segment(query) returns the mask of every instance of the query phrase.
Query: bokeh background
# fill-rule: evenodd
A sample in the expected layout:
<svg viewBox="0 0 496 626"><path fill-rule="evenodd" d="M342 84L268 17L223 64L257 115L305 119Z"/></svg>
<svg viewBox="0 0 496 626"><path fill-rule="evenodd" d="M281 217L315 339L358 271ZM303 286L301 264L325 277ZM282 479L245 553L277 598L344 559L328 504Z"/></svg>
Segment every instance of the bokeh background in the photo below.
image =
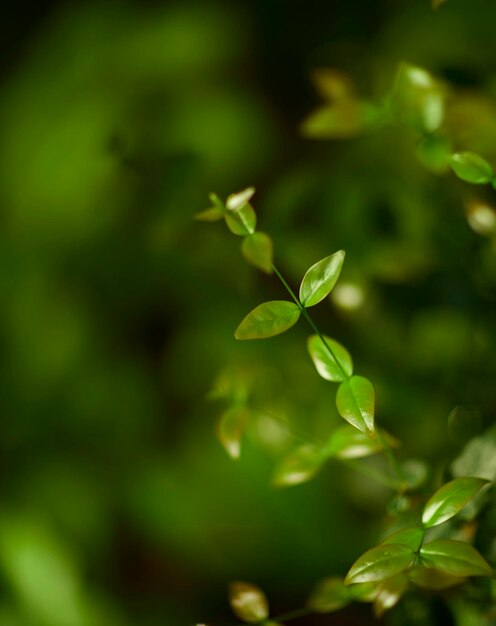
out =
<svg viewBox="0 0 496 626"><path fill-rule="evenodd" d="M427 0L353 0L285 2L279 0L128 2L17 2L3 7L0 106L0 185L1 401L0 626L190 626L199 622L221 626L236 623L225 600L228 580L249 580L265 588L276 614L303 605L316 579L345 573L353 559L374 543L398 505L386 489L335 463L310 483L289 489L274 490L270 480L278 459L295 444L295 431L324 439L339 422L330 386L316 376L305 350L305 325L271 341L237 343L232 334L243 315L261 301L285 296L277 281L245 266L238 240L221 225L194 222L193 213L207 207L209 191L225 195L253 184L260 226L274 238L277 262L295 286L309 265L340 248L348 251L339 291L314 312L323 330L349 347L358 371L374 380L378 396L378 420L403 442L401 457L428 459L435 477L443 473L468 439L492 424L496 405L495 237L490 228L470 225L465 208L475 191L448 172L432 173L416 156L417 135L410 128L394 125L347 140L314 141L300 135L301 122L321 101L309 78L315 67L335 67L350 75L363 95L380 99L391 86L399 62L418 64L451 84L458 94L451 129L455 145L496 160L495 4L490 0L450 0L435 12ZM233 463L215 438L214 425L224 401L206 399L218 386L247 394L257 420L244 442L241 460ZM443 601L433 596L426 604L412 597L389 618L394 624L450 624L452 619ZM334 615L300 619L301 626L373 624L369 607L357 606ZM484 187L476 198L496 205L496 192Z"/></svg>

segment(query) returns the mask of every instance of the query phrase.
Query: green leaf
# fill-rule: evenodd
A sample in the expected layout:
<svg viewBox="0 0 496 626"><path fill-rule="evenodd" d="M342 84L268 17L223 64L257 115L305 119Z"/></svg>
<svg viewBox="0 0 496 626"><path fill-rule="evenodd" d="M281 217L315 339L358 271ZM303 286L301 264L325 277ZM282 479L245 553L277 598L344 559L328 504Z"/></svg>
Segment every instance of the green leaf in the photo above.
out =
<svg viewBox="0 0 496 626"><path fill-rule="evenodd" d="M380 122L380 110L370 102L346 97L336 101L332 104L322 106L311 112L303 122L300 129L303 136L313 139L338 139L354 137L377 126Z"/></svg>
<svg viewBox="0 0 496 626"><path fill-rule="evenodd" d="M422 528L414 527L402 529L388 536L382 541L381 545L394 544L401 544L409 546L414 553L418 550L422 543L424 535L424 531Z"/></svg>
<svg viewBox="0 0 496 626"><path fill-rule="evenodd" d="M351 357L347 350L339 343L327 336L324 336L324 341L317 335L313 335L308 338L307 345L308 351L317 370L320 376L325 379L334 382L340 382L351 376L353 372L353 366Z"/></svg>
<svg viewBox="0 0 496 626"><path fill-rule="evenodd" d="M231 194L228 198L226 202L226 206L228 210L233 211L237 211L241 209L249 203L255 192L255 187L249 187L238 193Z"/></svg>
<svg viewBox="0 0 496 626"><path fill-rule="evenodd" d="M227 211L224 215L226 223L231 232L239 236L246 236L254 233L256 228L256 215L254 210L248 203L241 208L235 211Z"/></svg>
<svg viewBox="0 0 496 626"><path fill-rule="evenodd" d="M251 264L268 274L272 274L273 246L271 238L267 234L260 232L256 232L245 237L242 244L242 252L246 260Z"/></svg>
<svg viewBox="0 0 496 626"><path fill-rule="evenodd" d="M353 565L347 575L345 580L345 584L349 584L361 582L367 582L382 581L402 572L410 565L414 558L414 553L410 546L403 544L388 544L377 546L363 554Z"/></svg>
<svg viewBox="0 0 496 626"><path fill-rule="evenodd" d="M264 338L271 337L284 332L290 328L298 321L300 314L300 310L294 303L287 301L270 301L260 305L250 312L242 321L235 332L236 339L241 340Z"/></svg>
<svg viewBox="0 0 496 626"><path fill-rule="evenodd" d="M373 601L377 592L377 583L373 582L368 582L364 583L356 583L352 584L347 587L349 596L352 601L363 602L365 603Z"/></svg>
<svg viewBox="0 0 496 626"><path fill-rule="evenodd" d="M427 135L422 138L417 146L417 155L420 161L434 173L444 173L448 168L448 157L451 151L449 142L443 137L436 135Z"/></svg>
<svg viewBox="0 0 496 626"><path fill-rule="evenodd" d="M374 439L350 426L344 425L335 430L330 437L325 449L326 456L344 459L353 459L366 457L380 452L383 448L378 438ZM385 438L391 447L397 446L398 442L386 432L382 430L382 437Z"/></svg>
<svg viewBox="0 0 496 626"><path fill-rule="evenodd" d="M218 420L216 428L216 433L219 440L231 458L236 459L240 458L241 448L241 439L245 429L248 419L248 410L243 406L233 406L228 409L222 414Z"/></svg>
<svg viewBox="0 0 496 626"><path fill-rule="evenodd" d="M405 490L416 490L425 483L429 474L429 467L425 462L418 459L408 459L401 464L401 468L403 477L402 485Z"/></svg>
<svg viewBox="0 0 496 626"><path fill-rule="evenodd" d="M388 610L394 607L399 601L407 589L409 582L407 576L402 573L384 581L377 590L377 594L374 601L374 613L376 617L380 617Z"/></svg>
<svg viewBox="0 0 496 626"><path fill-rule="evenodd" d="M200 221L213 222L221 220L224 216L223 210L218 207L212 207L205 210L198 212L194 216L196 220Z"/></svg>
<svg viewBox="0 0 496 626"><path fill-rule="evenodd" d="M442 486L439 490L434 493L425 506L422 517L422 521L425 527L429 528L441 524L454 516L489 482L483 479L470 477L458 478Z"/></svg>
<svg viewBox="0 0 496 626"><path fill-rule="evenodd" d="M321 301L331 292L339 277L345 256L345 252L341 250L334 254L323 259L312 266L306 273L302 281L300 288L299 297L302 304L307 308L315 305Z"/></svg>
<svg viewBox="0 0 496 626"><path fill-rule="evenodd" d="M455 476L473 476L490 480L496 480L496 424L480 435L470 440L459 455L452 464L452 471Z"/></svg>
<svg viewBox="0 0 496 626"><path fill-rule="evenodd" d="M424 589L441 590L449 588L459 584L465 581L465 578L456 577L431 567L420 566L412 568L409 572L409 579L417 586Z"/></svg>
<svg viewBox="0 0 496 626"><path fill-rule="evenodd" d="M435 568L456 577L475 576L492 576L492 570L490 566L474 547L468 544L463 542L452 540L437 540L423 546L420 551L420 555L424 563L429 567Z"/></svg>
<svg viewBox="0 0 496 626"><path fill-rule="evenodd" d="M342 382L339 387L336 396L336 404L339 414L347 421L359 430L365 433L373 432L374 428L375 394L372 383L364 377L360 376L353 376L348 380Z"/></svg>
<svg viewBox="0 0 496 626"><path fill-rule="evenodd" d="M263 621L267 619L269 614L269 608L268 601L263 591L258 587L252 584L244 582L234 582L229 585L228 597L231 607L235 615L244 622L251 623L255 623Z"/></svg>
<svg viewBox="0 0 496 626"><path fill-rule="evenodd" d="M351 599L349 596L348 589L341 578L335 577L331 577L320 581L311 595L308 601L309 608L318 613L324 613L336 611L350 603Z"/></svg>
<svg viewBox="0 0 496 626"><path fill-rule="evenodd" d="M325 459L320 448L311 444L303 444L284 458L276 469L273 478L273 485L277 487L283 487L296 485L306 482L315 476L321 467Z"/></svg>
<svg viewBox="0 0 496 626"><path fill-rule="evenodd" d="M492 167L483 157L471 152L459 152L451 155L448 159L449 164L455 173L461 180L474 184L485 184L490 182L494 174Z"/></svg>

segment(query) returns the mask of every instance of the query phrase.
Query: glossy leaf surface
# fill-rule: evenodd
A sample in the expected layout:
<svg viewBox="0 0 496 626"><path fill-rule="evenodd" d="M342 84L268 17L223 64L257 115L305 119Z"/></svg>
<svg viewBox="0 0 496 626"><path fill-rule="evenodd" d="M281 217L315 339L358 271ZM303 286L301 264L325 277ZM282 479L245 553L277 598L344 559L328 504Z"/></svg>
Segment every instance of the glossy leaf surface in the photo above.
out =
<svg viewBox="0 0 496 626"><path fill-rule="evenodd" d="M271 238L266 234L262 232L256 232L245 237L242 244L242 251L243 255L248 262L254 266L268 274L272 274L273 248L273 244Z"/></svg>
<svg viewBox="0 0 496 626"><path fill-rule="evenodd" d="M388 610L394 607L399 601L407 589L409 582L407 576L402 573L398 575L386 580L379 586L374 602L374 613L376 617L380 617Z"/></svg>
<svg viewBox="0 0 496 626"><path fill-rule="evenodd" d="M491 165L483 158L477 154L470 152L459 152L451 155L448 159L449 164L455 173L461 180L474 184L485 184L490 182L494 174Z"/></svg>
<svg viewBox="0 0 496 626"><path fill-rule="evenodd" d="M422 517L423 524L427 527L433 527L446 521L456 515L488 482L480 478L468 477L458 478L442 486L439 490L434 493L425 506Z"/></svg>
<svg viewBox="0 0 496 626"><path fill-rule="evenodd" d="M268 601L263 591L255 585L244 582L234 582L229 585L229 601L234 614L243 621L249 623L256 623L267 619L269 612L269 608Z"/></svg>
<svg viewBox="0 0 496 626"><path fill-rule="evenodd" d="M339 343L327 336L323 336L324 341L317 335L313 335L308 338L307 345L308 351L317 370L320 376L325 379L334 382L341 382L353 374L353 366L351 357L347 350Z"/></svg>
<svg viewBox="0 0 496 626"><path fill-rule="evenodd" d="M422 528L414 527L399 530L385 538L382 543L382 545L389 544L403 544L409 546L414 552L418 550L422 542L424 536L424 532Z"/></svg>
<svg viewBox="0 0 496 626"><path fill-rule="evenodd" d="M239 236L245 236L253 234L255 232L257 219L256 218L256 214L253 208L248 204L246 204L237 210L227 210L224 215L226 223L231 232Z"/></svg>
<svg viewBox="0 0 496 626"><path fill-rule="evenodd" d="M304 307L309 307L313 306L321 301L331 292L339 277L345 256L345 252L341 250L334 254L323 259L312 266L306 273L300 286L299 298Z"/></svg>
<svg viewBox="0 0 496 626"><path fill-rule="evenodd" d="M270 301L260 305L250 312L242 321L235 332L236 339L242 340L264 338L270 337L284 332L290 328L298 321L300 314L300 310L294 303L287 301Z"/></svg>
<svg viewBox="0 0 496 626"><path fill-rule="evenodd" d="M491 576L492 571L490 566L475 548L468 544L463 542L452 540L438 540L425 545L421 549L420 554L424 563L429 567L433 567L456 577L475 576Z"/></svg>
<svg viewBox="0 0 496 626"><path fill-rule="evenodd" d="M377 546L366 552L355 562L346 576L345 583L348 584L362 582L371 582L384 580L398 574L408 568L414 557L414 553L410 546L402 544L387 544Z"/></svg>
<svg viewBox="0 0 496 626"><path fill-rule="evenodd" d="M341 383L338 389L336 397L336 404L339 414L347 421L359 430L365 433L374 431L375 394L373 385L369 380L361 376L353 376L349 379Z"/></svg>

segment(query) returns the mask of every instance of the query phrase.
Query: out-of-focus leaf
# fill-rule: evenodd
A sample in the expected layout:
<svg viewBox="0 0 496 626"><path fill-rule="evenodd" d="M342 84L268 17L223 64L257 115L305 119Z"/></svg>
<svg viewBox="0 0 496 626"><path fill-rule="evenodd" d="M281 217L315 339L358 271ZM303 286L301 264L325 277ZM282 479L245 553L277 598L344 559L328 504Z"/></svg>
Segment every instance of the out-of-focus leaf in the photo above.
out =
<svg viewBox="0 0 496 626"><path fill-rule="evenodd" d="M224 212L220 208L216 207L212 207L195 214L195 219L199 221L213 222L221 220L224 216Z"/></svg>
<svg viewBox="0 0 496 626"><path fill-rule="evenodd" d="M490 480L496 480L496 425L492 427L479 436L474 438L468 442L460 454L453 462L451 468L454 475L458 477L465 476L472 476Z"/></svg>
<svg viewBox="0 0 496 626"><path fill-rule="evenodd" d="M247 205L253 196L255 192L255 187L249 187L240 192L232 194L227 198L226 205L227 209L234 212L238 211Z"/></svg>
<svg viewBox="0 0 496 626"><path fill-rule="evenodd" d="M467 579L449 575L445 572L436 569L431 567L419 566L411 569L408 574L411 581L419 587L425 589L440 590L449 588L462 583Z"/></svg>
<svg viewBox="0 0 496 626"><path fill-rule="evenodd" d="M341 344L327 336L323 336L324 342L319 335L313 335L308 338L307 345L308 351L317 370L321 377L332 382L340 382L351 376L353 372L353 366L352 359L349 353Z"/></svg>
<svg viewBox="0 0 496 626"><path fill-rule="evenodd" d="M413 490L417 489L425 483L429 474L429 470L428 466L425 462L418 459L408 459L401 464L404 488L408 490Z"/></svg>
<svg viewBox="0 0 496 626"><path fill-rule="evenodd" d="M388 610L392 608L397 604L408 587L409 582L407 576L403 573L383 581L377 590L377 594L374 601L374 613L376 617L380 617Z"/></svg>
<svg viewBox="0 0 496 626"><path fill-rule="evenodd" d="M270 301L260 305L250 312L242 321L235 332L236 339L242 340L264 338L270 337L284 332L293 326L298 320L300 316L300 310L294 303L287 301Z"/></svg>
<svg viewBox="0 0 496 626"><path fill-rule="evenodd" d="M458 478L444 485L437 491L433 495L425 505L422 517L422 521L425 527L431 527L442 523L454 516L464 507L466 503L474 497L489 482L483 479L470 477Z"/></svg>
<svg viewBox="0 0 496 626"><path fill-rule="evenodd" d="M420 161L434 173L442 173L448 170L448 158L450 154L450 144L445 137L437 135L427 135L421 139L417 147L417 155Z"/></svg>
<svg viewBox="0 0 496 626"><path fill-rule="evenodd" d="M271 238L266 234L262 232L256 232L245 237L242 244L242 252L246 260L251 264L268 274L272 274L273 248L273 244Z"/></svg>
<svg viewBox="0 0 496 626"><path fill-rule="evenodd" d="M322 301L332 290L338 280L345 257L345 252L341 250L321 260L309 268L304 276L300 286L299 297L302 304L306 307L311 307Z"/></svg>
<svg viewBox="0 0 496 626"><path fill-rule="evenodd" d="M281 487L296 485L306 482L315 476L321 467L325 459L320 448L311 444L303 444L284 458L274 472L273 481L274 486Z"/></svg>
<svg viewBox="0 0 496 626"><path fill-rule="evenodd" d="M236 459L240 458L241 448L241 441L248 419L248 412L245 406L234 406L229 408L219 417L216 428L216 433L219 440L231 458Z"/></svg>
<svg viewBox="0 0 496 626"><path fill-rule="evenodd" d="M449 164L455 173L461 180L474 184L485 184L489 183L494 175L492 167L484 158L477 154L470 152L459 152L451 155L448 159Z"/></svg>
<svg viewBox="0 0 496 626"><path fill-rule="evenodd" d="M311 76L312 81L317 91L323 98L332 102L353 96L354 88L353 83L349 76L344 73L333 68L317 68L312 71Z"/></svg>
<svg viewBox="0 0 496 626"><path fill-rule="evenodd" d="M350 98L338 100L333 104L320 107L308 115L301 125L301 134L308 138L322 140L352 138L379 125L380 113L372 103Z"/></svg>
<svg viewBox="0 0 496 626"><path fill-rule="evenodd" d="M477 200L472 200L466 204L466 214L467 222L474 232L482 236L492 237L496 232L496 209L488 203Z"/></svg>
<svg viewBox="0 0 496 626"><path fill-rule="evenodd" d="M429 72L422 68L406 63L402 63L399 68L391 101L391 111L398 121L414 128L421 132L431 133L437 130L443 121L445 108L444 88Z"/></svg>
<svg viewBox="0 0 496 626"><path fill-rule="evenodd" d="M394 544L403 544L409 546L413 552L417 551L422 543L424 535L424 532L422 528L414 527L402 529L390 535L383 540L381 545Z"/></svg>
<svg viewBox="0 0 496 626"><path fill-rule="evenodd" d="M256 213L250 204L247 204L236 210L227 210L224 215L227 226L233 233L239 236L245 236L253 234L256 228Z"/></svg>
<svg viewBox="0 0 496 626"><path fill-rule="evenodd" d="M413 551L410 546L403 544L387 544L377 546L366 552L353 564L346 577L345 584L349 584L361 582L372 582L385 580L400 573L409 567L415 556Z"/></svg>
<svg viewBox="0 0 496 626"><path fill-rule="evenodd" d="M345 425L336 429L330 437L325 449L325 453L331 457L346 459L363 458L380 452L383 448L378 438L374 439L362 432L348 425ZM392 437L386 432L382 431L381 436L387 440L389 447L394 447L398 445L397 440Z"/></svg>
<svg viewBox="0 0 496 626"><path fill-rule="evenodd" d="M256 623L267 619L269 614L269 606L268 601L264 593L258 586L245 582L234 582L229 585L229 601L234 614L243 621L249 623Z"/></svg>
<svg viewBox="0 0 496 626"><path fill-rule="evenodd" d="M448 0L432 0L432 6L435 10L436 9L438 8L443 4Z"/></svg>
<svg viewBox="0 0 496 626"><path fill-rule="evenodd" d="M423 545L420 551L422 560L428 567L432 567L438 569L455 577L476 576L492 576L492 570L490 566L475 548L468 544L463 542L452 540L439 540Z"/></svg>
<svg viewBox="0 0 496 626"><path fill-rule="evenodd" d="M341 578L335 577L331 577L320 581L310 596L308 603L309 608L319 613L333 612L347 605L351 600L349 596L348 589Z"/></svg>
<svg viewBox="0 0 496 626"><path fill-rule="evenodd" d="M355 583L347 586L349 598L354 601L367 603L373 601L377 592L377 583L369 582L363 583Z"/></svg>
<svg viewBox="0 0 496 626"><path fill-rule="evenodd" d="M339 414L347 421L359 430L365 433L373 432L374 428L375 396L373 385L367 378L360 376L353 376L348 380L342 382L339 387L336 396L336 404Z"/></svg>

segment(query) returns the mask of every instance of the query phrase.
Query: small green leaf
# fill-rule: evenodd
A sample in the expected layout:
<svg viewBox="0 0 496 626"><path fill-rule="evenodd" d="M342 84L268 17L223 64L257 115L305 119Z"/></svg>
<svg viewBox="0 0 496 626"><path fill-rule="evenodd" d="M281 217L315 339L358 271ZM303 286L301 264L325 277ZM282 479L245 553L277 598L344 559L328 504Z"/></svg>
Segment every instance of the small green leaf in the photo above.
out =
<svg viewBox="0 0 496 626"><path fill-rule="evenodd" d="M267 234L260 232L256 232L245 237L242 244L242 252L246 260L251 264L268 274L272 274L273 246L271 238Z"/></svg>
<svg viewBox="0 0 496 626"><path fill-rule="evenodd" d="M417 146L417 155L420 161L433 172L438 173L444 173L448 168L448 157L451 151L449 142L443 137L431 134L423 137Z"/></svg>
<svg viewBox="0 0 496 626"><path fill-rule="evenodd" d="M441 590L449 588L459 584L465 581L465 578L456 577L431 567L420 566L412 568L409 572L409 579L417 586L424 589L437 590Z"/></svg>
<svg viewBox="0 0 496 626"><path fill-rule="evenodd" d="M408 459L401 464L401 468L403 477L402 486L404 490L416 490L425 483L429 474L429 467L425 462L417 459Z"/></svg>
<svg viewBox="0 0 496 626"><path fill-rule="evenodd" d="M310 113L303 122L300 129L303 136L317 140L350 138L372 129L380 124L380 110L370 102L349 97L338 98L333 104L319 107Z"/></svg>
<svg viewBox="0 0 496 626"><path fill-rule="evenodd" d="M324 613L336 611L350 603L350 599L347 587L342 579L337 577L332 577L321 580L312 593L308 601L309 608L318 613Z"/></svg>
<svg viewBox="0 0 496 626"><path fill-rule="evenodd" d="M390 535L383 540L381 545L394 544L401 544L409 546L414 553L418 550L422 543L424 535L424 531L422 528L414 527L402 529Z"/></svg>
<svg viewBox="0 0 496 626"><path fill-rule="evenodd" d="M352 601L363 602L365 603L373 601L377 592L377 583L373 582L368 582L364 583L356 583L352 584L347 587L349 597Z"/></svg>
<svg viewBox="0 0 496 626"><path fill-rule="evenodd" d="M369 380L361 376L353 376L349 379L341 383L338 389L336 397L336 405L339 413L342 417L356 428L364 433L368 433L374 431L375 394L373 385Z"/></svg>
<svg viewBox="0 0 496 626"><path fill-rule="evenodd" d="M324 460L321 449L311 444L303 444L284 458L275 471L273 478L273 485L277 487L285 487L300 484L306 482L315 476L321 467Z"/></svg>
<svg viewBox="0 0 496 626"><path fill-rule="evenodd" d="M253 310L242 320L235 333L236 339L241 340L264 338L271 337L284 332L290 328L298 321L300 314L300 310L294 303L287 301L270 301L260 305Z"/></svg>
<svg viewBox="0 0 496 626"><path fill-rule="evenodd" d="M313 335L308 338L307 345L310 356L320 376L325 379L334 382L340 382L351 376L353 372L353 366L351 357L347 350L338 342L324 335L323 340L318 335Z"/></svg>
<svg viewBox="0 0 496 626"><path fill-rule="evenodd" d="M422 521L425 527L429 528L441 524L454 516L489 482L483 479L471 477L458 478L442 486L439 490L434 493L425 506L422 517Z"/></svg>
<svg viewBox="0 0 496 626"><path fill-rule="evenodd" d="M437 540L423 546L420 551L420 555L423 561L428 567L432 567L455 577L476 576L492 576L492 570L490 566L474 547L468 544L463 542L452 540Z"/></svg>
<svg viewBox="0 0 496 626"><path fill-rule="evenodd" d="M347 575L345 580L345 584L349 584L361 582L367 582L382 581L402 572L410 565L414 558L414 553L410 546L403 544L389 544L376 546L362 555L353 565Z"/></svg>
<svg viewBox="0 0 496 626"><path fill-rule="evenodd" d="M195 219L199 221L213 222L221 220L224 216L224 213L222 209L218 207L212 207L205 210L199 212L194 215Z"/></svg>
<svg viewBox="0 0 496 626"><path fill-rule="evenodd" d="M331 292L339 277L345 256L345 252L341 250L334 254L323 259L312 266L306 273L302 281L299 294L301 303L307 308L315 305L321 301Z"/></svg>
<svg viewBox="0 0 496 626"><path fill-rule="evenodd" d="M353 459L366 457L380 452L383 448L378 438L374 439L353 427L348 425L344 425L335 430L330 437L325 449L325 453L327 456L344 459ZM397 446L398 442L386 432L382 431L382 437L386 439L391 448Z"/></svg>
<svg viewBox="0 0 496 626"><path fill-rule="evenodd" d="M241 439L245 429L248 418L248 410L243 406L233 406L226 410L220 417L217 423L216 430L217 437L231 458L236 459L240 458L241 448Z"/></svg>
<svg viewBox="0 0 496 626"><path fill-rule="evenodd" d="M268 601L263 591L258 587L252 584L244 582L234 582L229 585L228 597L231 607L235 615L244 622L251 623L257 623L266 620L269 614L269 608Z"/></svg>
<svg viewBox="0 0 496 626"><path fill-rule="evenodd" d="M494 174L492 167L483 157L471 152L459 152L451 155L448 159L449 164L455 173L461 180L474 184L485 184L490 182Z"/></svg>
<svg viewBox="0 0 496 626"><path fill-rule="evenodd" d="M254 210L248 203L241 208L235 211L226 211L224 215L226 223L231 232L239 236L246 236L254 233L256 228L256 215Z"/></svg>
<svg viewBox="0 0 496 626"><path fill-rule="evenodd" d="M388 610L394 607L399 601L407 589L409 582L407 576L402 573L384 581L379 587L374 602L374 613L376 617L380 617Z"/></svg>
<svg viewBox="0 0 496 626"><path fill-rule="evenodd" d="M232 194L227 198L226 205L227 209L231 211L237 211L247 205L253 196L255 192L255 187L249 187L240 192Z"/></svg>

